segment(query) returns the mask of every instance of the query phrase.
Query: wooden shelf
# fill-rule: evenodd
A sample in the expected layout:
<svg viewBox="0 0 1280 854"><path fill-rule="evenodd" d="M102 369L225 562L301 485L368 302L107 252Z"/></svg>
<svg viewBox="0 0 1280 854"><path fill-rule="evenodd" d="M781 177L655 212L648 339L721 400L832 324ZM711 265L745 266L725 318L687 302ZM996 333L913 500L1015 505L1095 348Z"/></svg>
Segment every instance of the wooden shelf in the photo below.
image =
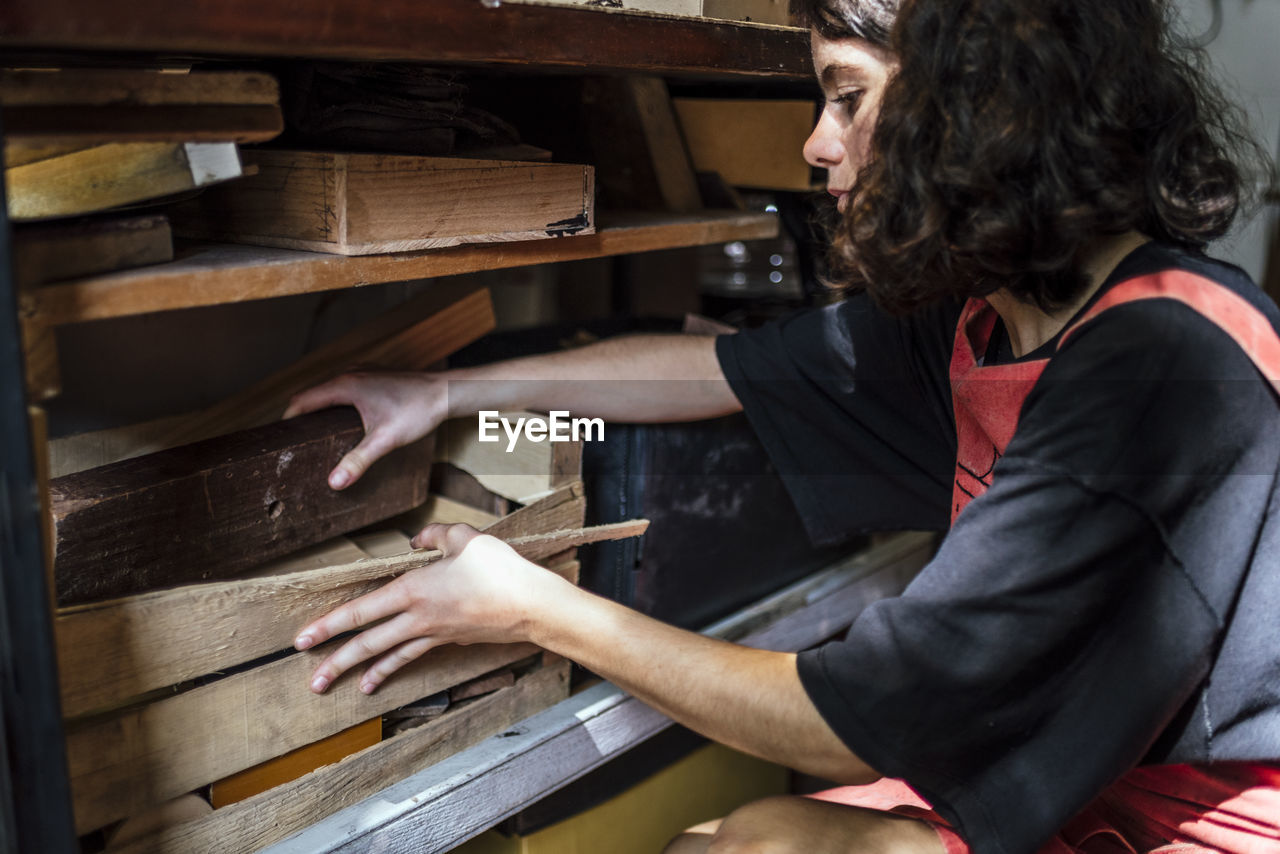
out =
<svg viewBox="0 0 1280 854"><path fill-rule="evenodd" d="M242 245L202 244L180 248L173 262L39 287L20 294L20 311L24 319L47 326L424 278L726 242L776 237L778 221L773 214L707 210L698 214L600 215L601 226L596 234L516 242L467 245L438 250L366 256L344 256Z"/></svg>
<svg viewBox="0 0 1280 854"><path fill-rule="evenodd" d="M807 32L796 28L575 7L504 4L489 9L478 0L382 0L374 5L361 0L314 0L303 5L279 0L132 0L125 15L117 5L93 0L6 0L0 7L0 48L28 52L89 51L287 58L327 58L525 65L576 70L622 70L693 76L806 79L812 75Z"/></svg>

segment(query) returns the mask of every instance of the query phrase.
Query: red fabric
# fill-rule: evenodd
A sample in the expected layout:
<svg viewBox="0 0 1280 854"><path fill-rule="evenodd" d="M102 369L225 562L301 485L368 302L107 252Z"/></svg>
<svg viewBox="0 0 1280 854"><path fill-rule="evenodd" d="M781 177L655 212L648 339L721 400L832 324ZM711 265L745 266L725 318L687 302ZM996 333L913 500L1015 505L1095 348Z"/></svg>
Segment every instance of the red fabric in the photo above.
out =
<svg viewBox="0 0 1280 854"><path fill-rule="evenodd" d="M989 489L992 470L1014 435L1022 406L1047 364L1047 359L984 367L978 365L979 355L985 353L998 315L984 299L970 299L959 320L950 367L950 377L958 439L958 449L951 518L952 524L969 502ZM1185 271L1171 270L1126 280L1113 286L1060 336L1058 348L1083 325L1114 306L1145 299L1172 299L1186 304L1230 335L1280 394L1280 340L1266 317L1242 298L1216 282Z"/></svg>
<svg viewBox="0 0 1280 854"><path fill-rule="evenodd" d="M952 524L969 502L986 491L995 465L1012 439L1023 403L1047 364L1047 359L984 367L978 365L979 356L985 351L998 316L985 300L973 299L966 304L959 321L950 367L950 379L957 430L958 446L951 516Z"/></svg>
<svg viewBox="0 0 1280 854"><path fill-rule="evenodd" d="M1226 763L1213 766L1149 766L1135 769L1105 791L1046 843L1036 854L1280 854L1280 767L1243 763ZM900 780L886 778L871 785L835 788L812 796L816 799L913 818L930 824L936 830L947 854L969 854L969 846L916 792Z"/></svg>

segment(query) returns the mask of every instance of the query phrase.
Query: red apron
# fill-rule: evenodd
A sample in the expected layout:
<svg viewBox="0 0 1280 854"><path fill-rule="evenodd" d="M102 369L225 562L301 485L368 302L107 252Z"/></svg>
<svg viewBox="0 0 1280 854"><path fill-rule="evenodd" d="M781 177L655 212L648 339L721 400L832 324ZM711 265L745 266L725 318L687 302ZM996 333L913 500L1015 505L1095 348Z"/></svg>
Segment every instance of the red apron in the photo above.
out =
<svg viewBox="0 0 1280 854"><path fill-rule="evenodd" d="M1135 769L1109 788L1056 835L1039 854L1109 854L1113 852L1230 852L1234 854L1280 854L1280 768L1250 762L1201 766L1146 766ZM959 319L950 368L958 444L951 521L990 487L993 470L1014 435L1023 404L1049 359L983 367L977 357L986 351L998 314L983 300L969 300ZM1161 298L1182 301L1230 335L1272 385L1280 393L1280 339L1267 319L1243 299L1216 282L1176 269L1117 283L1061 335L1058 348L1085 323L1109 308L1142 299ZM935 825L948 854L968 852L968 846L926 802L900 780L885 779L868 786L844 787L816 795L819 799L913 817Z"/></svg>

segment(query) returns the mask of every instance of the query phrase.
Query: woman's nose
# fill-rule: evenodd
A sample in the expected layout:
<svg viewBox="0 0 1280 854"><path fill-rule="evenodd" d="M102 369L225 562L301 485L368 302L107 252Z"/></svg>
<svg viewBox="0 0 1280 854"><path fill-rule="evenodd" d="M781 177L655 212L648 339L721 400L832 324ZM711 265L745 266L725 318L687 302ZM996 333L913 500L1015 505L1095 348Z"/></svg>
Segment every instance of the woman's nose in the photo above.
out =
<svg viewBox="0 0 1280 854"><path fill-rule="evenodd" d="M814 167L829 169L840 163L845 153L834 121L829 116L828 111L824 109L813 131L803 146L803 153L807 162Z"/></svg>

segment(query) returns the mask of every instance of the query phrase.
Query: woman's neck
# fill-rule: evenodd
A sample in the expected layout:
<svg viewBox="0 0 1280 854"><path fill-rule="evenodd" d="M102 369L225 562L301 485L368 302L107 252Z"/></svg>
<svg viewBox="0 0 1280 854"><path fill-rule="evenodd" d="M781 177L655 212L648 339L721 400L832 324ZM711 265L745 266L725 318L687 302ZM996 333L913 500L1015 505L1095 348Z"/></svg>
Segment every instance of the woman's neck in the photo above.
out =
<svg viewBox="0 0 1280 854"><path fill-rule="evenodd" d="M1144 235L1132 231L1125 234L1100 238L1085 251L1082 266L1088 281L1086 288L1069 304L1047 313L1033 303L1025 301L1005 290L1000 290L988 295L987 300L996 310L1004 322L1015 357L1021 357L1035 350L1055 337L1078 311L1093 296L1117 265L1132 251L1150 240Z"/></svg>

